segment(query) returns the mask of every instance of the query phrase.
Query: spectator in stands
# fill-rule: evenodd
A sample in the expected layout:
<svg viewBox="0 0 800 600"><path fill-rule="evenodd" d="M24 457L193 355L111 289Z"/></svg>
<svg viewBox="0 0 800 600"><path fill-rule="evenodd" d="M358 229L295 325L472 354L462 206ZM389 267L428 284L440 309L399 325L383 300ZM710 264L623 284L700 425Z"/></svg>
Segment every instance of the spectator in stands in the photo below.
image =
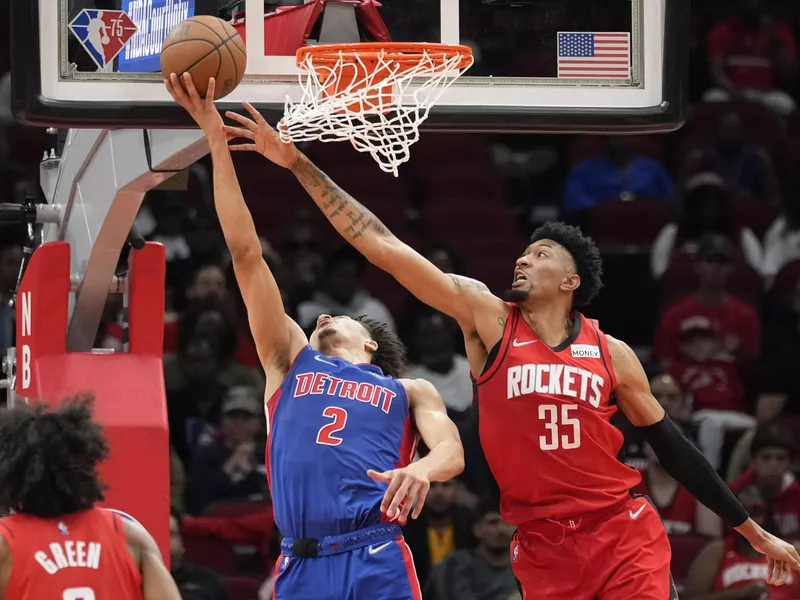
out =
<svg viewBox="0 0 800 600"><path fill-rule="evenodd" d="M662 372L650 377L651 393L662 406L673 421L687 433L691 430L691 406L688 398L674 377L667 373ZM645 451L645 440L640 428L634 427L620 410L613 416L613 422L622 432L624 436L624 442L620 457L621 461L640 471L646 470L648 463L648 456Z"/></svg>
<svg viewBox="0 0 800 600"><path fill-rule="evenodd" d="M195 268L199 266L212 264L217 265L226 264L230 259L219 222L213 208L203 208L194 213L191 220L191 226L187 228L186 239Z"/></svg>
<svg viewBox="0 0 800 600"><path fill-rule="evenodd" d="M14 345L15 333L15 312L8 304L15 290L23 256L21 245L14 240L9 240L10 234L3 230L3 242L0 246L0 357L5 357L7 349Z"/></svg>
<svg viewBox="0 0 800 600"><path fill-rule="evenodd" d="M727 283L733 271L734 248L729 240L720 235L708 235L703 237L697 255L696 267L699 279L697 292L668 307L661 316L653 346L654 355L663 363L668 364L679 356L683 337L696 325L701 329L708 324L721 345L720 351L731 355L743 364L747 364L756 358L760 349L760 324L758 315L752 307L727 293Z"/></svg>
<svg viewBox="0 0 800 600"><path fill-rule="evenodd" d="M192 453L201 440L210 439L214 435L219 418L221 401L225 390L219 382L220 358L213 341L197 336L181 345L175 358L175 370L180 374L181 385L172 389L167 388L167 406L171 441L178 455L185 464L189 463Z"/></svg>
<svg viewBox="0 0 800 600"><path fill-rule="evenodd" d="M683 168L685 175L689 177L699 172L712 172L721 176L732 198L743 196L751 196L777 206L780 199L780 189L776 172L771 158L767 151L760 147L747 144L745 140L744 127L740 116L733 111L722 116L717 127L716 138L712 144L704 148L696 150L689 155Z"/></svg>
<svg viewBox="0 0 800 600"><path fill-rule="evenodd" d="M774 522L775 534L785 539L800 541L800 485L789 469L795 452L795 445L791 432L780 423L772 422L759 427L754 436L751 445L751 467L743 474L729 485L734 492L746 492L748 488L754 488L759 497L763 500L766 512Z"/></svg>
<svg viewBox="0 0 800 600"><path fill-rule="evenodd" d="M647 461L647 467L642 474L642 481L632 492L648 496L656 507L669 536L695 534L718 538L722 531L721 519L700 503L670 475L664 470L649 444L645 442L644 451Z"/></svg>
<svg viewBox="0 0 800 600"><path fill-rule="evenodd" d="M774 278L786 264L796 260L800 260L800 176L794 176L784 200L782 213L775 221L765 234L764 249L764 273L767 277Z"/></svg>
<svg viewBox="0 0 800 600"><path fill-rule="evenodd" d="M797 376L798 358L800 354L800 279L793 283L786 294L776 292L778 296L765 313L765 327L763 352L760 363L760 395L757 405L757 414L762 422L770 420L783 413L796 416L800 413L800 380Z"/></svg>
<svg viewBox="0 0 800 600"><path fill-rule="evenodd" d="M785 586L778 587L765 585L768 572L768 563L766 557L754 550L746 539L734 531L730 531L725 538L709 542L696 557L687 576L683 597L690 600L794 600L800 597L800 576L795 572L791 572ZM738 497L752 519L766 530L778 536L778 532L774 527L774 521L770 518L763 501L756 490L740 490Z"/></svg>
<svg viewBox="0 0 800 600"><path fill-rule="evenodd" d="M170 505L172 510L181 513L185 512L186 476L186 472L183 464L172 446L170 449Z"/></svg>
<svg viewBox="0 0 800 600"><path fill-rule="evenodd" d="M603 201L619 199L631 200L639 196L671 201L674 194L674 185L664 166L653 159L636 155L633 150L631 138L624 136L608 136L604 138L605 156L586 159L574 166L566 182L564 209L565 213L574 213L590 209Z"/></svg>
<svg viewBox="0 0 800 600"><path fill-rule="evenodd" d="M428 580L431 567L440 563L456 550L474 547L475 543L472 531L474 520L474 513L457 502L459 483L455 479L445 482L432 482L423 512L417 520L409 520L404 529L404 536L412 552L419 579L423 588Z"/></svg>
<svg viewBox="0 0 800 600"><path fill-rule="evenodd" d="M694 412L692 418L697 427L697 439L699 447L714 467L720 469L722 462L722 453L725 433L729 430L745 430L755 425L756 421L750 414L746 399L742 368L731 354L723 350L722 344L710 321L705 317L699 316L682 321L679 352L668 368L686 392L692 395Z"/></svg>
<svg viewBox="0 0 800 600"><path fill-rule="evenodd" d="M263 421L263 403L257 388L235 387L227 391L222 405L220 430L216 440L198 448L192 461L191 478L187 500L190 510L195 514L200 514L211 504L224 500L245 499L265 493L266 484L265 451Z"/></svg>
<svg viewBox="0 0 800 600"><path fill-rule="evenodd" d="M213 343L220 362L219 382L222 387L241 385L263 388L264 380L260 367L254 368L246 367L236 362L237 347L241 345L241 334L238 329L235 314L230 304L216 306L205 306L198 304L189 308L182 316L178 333L178 342L179 346L194 337L201 337ZM165 382L168 390L181 386L180 370L175 369L175 361L168 357L165 361Z"/></svg>
<svg viewBox="0 0 800 600"><path fill-rule="evenodd" d="M733 100L746 100L760 103L783 115L788 115L795 109L796 103L790 95L778 88L780 84L791 85L796 75L796 64L797 47L790 27L774 18L759 0L741 0L736 14L715 26L710 32L708 38L708 55L711 66L711 78L715 87L707 92L703 99L707 102L723 102Z"/></svg>
<svg viewBox="0 0 800 600"><path fill-rule="evenodd" d="M181 287L187 279L187 273L193 271L190 259L191 251L185 235L188 218L188 203L184 195L179 192L159 190L152 190L147 193L147 205L156 225L154 230L148 239L163 244L166 250L167 270L166 278L167 286L173 289Z"/></svg>
<svg viewBox="0 0 800 600"><path fill-rule="evenodd" d="M734 224L729 195L722 177L715 173L703 172L690 177L685 184L685 198L679 222L667 224L658 235L653 245L651 256L651 268L654 278L658 279L667 271L673 258L680 254L693 256L697 253L702 237L708 234L717 234L728 238L747 263L759 273L763 267L763 255L759 240L752 230L746 227L739 227Z"/></svg>
<svg viewBox="0 0 800 600"><path fill-rule="evenodd" d="M508 600L517 593L517 582L512 570L509 547L515 532L515 527L504 522L501 518L497 507L486 500L480 503L473 531L478 544L473 548L456 550L433 569L426 599L439 600Z"/></svg>
<svg viewBox="0 0 800 600"><path fill-rule="evenodd" d="M387 324L393 331L395 327L394 319L385 305L379 300L373 297L362 287L362 283L366 262L358 252L348 246L343 247L329 255L323 278L323 289L314 293L311 299L301 303L298 307L298 321L302 328L307 329L315 324L320 314L343 315L353 317L366 316Z"/></svg>
<svg viewBox="0 0 800 600"><path fill-rule="evenodd" d="M229 594L219 577L211 570L201 566L189 563L184 560L185 549L183 543L181 517L179 513L173 511L170 517L170 571L180 591L182 600L229 600Z"/></svg>
<svg viewBox="0 0 800 600"><path fill-rule="evenodd" d="M464 423L468 418L472 400L472 388L469 365L467 359L455 351L454 330L449 320L440 313L434 313L420 318L414 328L411 346L418 362L410 367L406 376L410 378L421 378L431 382L442 395L450 417L458 423Z"/></svg>

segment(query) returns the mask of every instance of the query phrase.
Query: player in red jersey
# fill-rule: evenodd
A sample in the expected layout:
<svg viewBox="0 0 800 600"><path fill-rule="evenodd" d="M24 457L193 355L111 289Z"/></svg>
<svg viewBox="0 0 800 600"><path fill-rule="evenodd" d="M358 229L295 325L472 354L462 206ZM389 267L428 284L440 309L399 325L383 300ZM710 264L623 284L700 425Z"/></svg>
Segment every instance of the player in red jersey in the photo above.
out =
<svg viewBox="0 0 800 600"><path fill-rule="evenodd" d="M91 421L91 399L68 400L59 410L49 411L43 405L22 407L0 412L0 506L3 512L12 514L0 520L0 600L180 600L180 594L163 562L154 540L140 525L112 511L95 508L95 503L103 500L103 486L98 478L97 465L108 456L108 447L99 427Z"/></svg>
<svg viewBox="0 0 800 600"><path fill-rule="evenodd" d="M689 600L800 600L800 578L794 573L790 574L784 586L777 587L764 584L769 567L767 559L752 548L747 540L735 534L730 534L726 538L710 541L696 557L689 571L685 584L685 594ZM757 488L749 488L739 492L738 497L753 519L769 530L776 530L776 520L768 518L769 511Z"/></svg>
<svg viewBox="0 0 800 600"><path fill-rule="evenodd" d="M375 215L340 188L293 146L284 142L262 117L254 121L228 112L242 127L227 127L228 135L253 141L232 146L234 150L255 151L292 172L339 233L375 265L384 270L424 303L454 318L462 328L472 373L476 375L480 443L501 492L501 516L519 528L512 546L512 564L526 599L573 600L666 600L675 595L669 572L670 550L667 535L655 509L644 498L633 498L629 491L640 481L640 474L616 460L623 436L608 420L619 406L633 425L640 427L665 469L714 512L738 529L756 549L770 557L769 581L782 584L792 568L800 569L800 558L792 546L771 535L753 522L704 457L677 429L650 392L649 384L638 358L626 344L602 333L596 322L583 317L575 308L587 304L601 288L601 263L598 248L575 228L551 222L536 230L516 265L512 286L505 301L493 295L484 284L465 277L445 274L389 231Z"/></svg>

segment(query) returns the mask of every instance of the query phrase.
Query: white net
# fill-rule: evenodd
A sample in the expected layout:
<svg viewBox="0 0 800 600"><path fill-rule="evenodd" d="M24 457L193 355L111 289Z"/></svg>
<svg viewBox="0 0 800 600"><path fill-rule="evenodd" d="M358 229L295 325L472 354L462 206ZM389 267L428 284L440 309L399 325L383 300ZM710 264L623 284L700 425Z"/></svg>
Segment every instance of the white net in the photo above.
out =
<svg viewBox="0 0 800 600"><path fill-rule="evenodd" d="M428 116L430 108L472 62L471 49L462 46L421 48L411 51L407 43L402 50L386 49L370 52L347 49L332 53L318 54L320 47L306 54L299 63L302 98L298 103L292 103L287 97L284 117L278 126L283 141L349 141L358 152L368 152L385 172L398 176L398 166L410 159L410 148L419 138L419 126Z"/></svg>

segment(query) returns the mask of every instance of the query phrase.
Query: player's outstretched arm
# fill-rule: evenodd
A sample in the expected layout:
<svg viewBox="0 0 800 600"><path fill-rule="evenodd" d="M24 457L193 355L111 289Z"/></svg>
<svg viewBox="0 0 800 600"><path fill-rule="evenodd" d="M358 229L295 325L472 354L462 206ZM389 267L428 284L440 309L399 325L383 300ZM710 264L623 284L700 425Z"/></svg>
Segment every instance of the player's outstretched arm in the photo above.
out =
<svg viewBox="0 0 800 600"><path fill-rule="evenodd" d="M164 563L160 552L155 542L148 532L139 524L129 520L123 519L128 548L142 575L143 600L181 600L180 593L170 573Z"/></svg>
<svg viewBox="0 0 800 600"><path fill-rule="evenodd" d="M401 241L388 230L375 215L343 190L291 144L283 143L278 134L251 105L245 103L245 107L254 116L252 120L230 112L226 115L244 127L226 127L229 136L249 138L253 143L232 145L231 150L256 151L275 163L291 171L339 233L372 263L390 274L402 285L424 303L456 319L465 328L482 330L481 322L476 322L475 315L486 319L490 325L495 325L498 318L505 318L508 310L502 300L492 295L484 284L464 277L445 274L417 252Z"/></svg>
<svg viewBox="0 0 800 600"><path fill-rule="evenodd" d="M425 457L404 468L381 473L370 470L367 475L378 481L390 483L380 508L389 518L404 523L413 507L412 517L416 519L420 514L432 481L446 481L461 473L464 468L464 453L458 430L447 414L442 397L430 382L420 379L404 379L400 381L406 390L413 422L424 443L431 450Z"/></svg>
<svg viewBox="0 0 800 600"><path fill-rule="evenodd" d="M617 385L614 392L619 407L631 422L641 429L664 469L702 503L745 537L755 549L769 557L769 569L767 583L778 585L785 583L791 568L800 571L800 557L793 546L768 533L751 519L744 508L700 451L680 432L651 393L648 379L640 362L631 348L624 343L607 335L612 365L617 377Z"/></svg>
<svg viewBox="0 0 800 600"><path fill-rule="evenodd" d="M297 353L308 341L299 326L286 316L279 288L262 255L262 249L253 220L244 200L228 146L223 122L213 102L214 80L210 80L206 100L199 97L189 74L185 74L183 85L173 73L171 79L165 83L173 98L189 112L204 132L209 143L213 165L214 201L227 246L231 254L235 273L248 313L249 322L259 356L271 386L279 382L285 374Z"/></svg>

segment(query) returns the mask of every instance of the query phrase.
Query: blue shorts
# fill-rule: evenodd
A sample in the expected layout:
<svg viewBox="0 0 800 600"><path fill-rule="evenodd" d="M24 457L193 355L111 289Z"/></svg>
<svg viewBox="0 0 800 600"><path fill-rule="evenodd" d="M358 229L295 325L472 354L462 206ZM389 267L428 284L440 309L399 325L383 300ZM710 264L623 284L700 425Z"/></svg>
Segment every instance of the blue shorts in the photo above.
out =
<svg viewBox="0 0 800 600"><path fill-rule="evenodd" d="M404 541L400 528L393 524L382 524L343 535L323 538L319 540L296 540L284 538L281 544L281 555L276 564L274 600L421 600L420 588L410 550Z"/></svg>

